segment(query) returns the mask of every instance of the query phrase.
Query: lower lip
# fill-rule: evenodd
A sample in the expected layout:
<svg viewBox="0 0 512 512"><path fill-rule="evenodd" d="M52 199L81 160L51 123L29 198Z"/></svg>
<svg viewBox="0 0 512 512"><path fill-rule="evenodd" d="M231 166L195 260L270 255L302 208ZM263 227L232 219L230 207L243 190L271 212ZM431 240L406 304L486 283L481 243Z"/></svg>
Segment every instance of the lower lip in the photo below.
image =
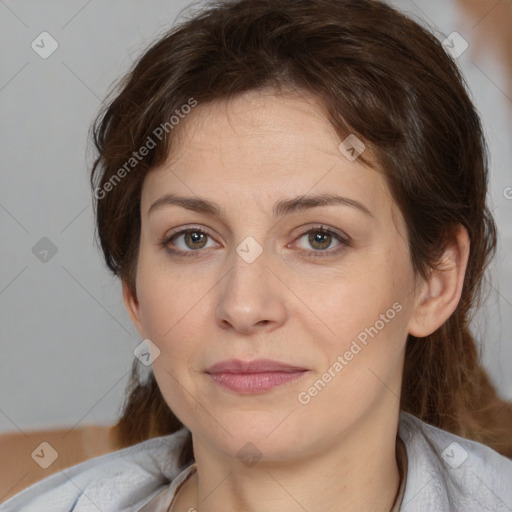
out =
<svg viewBox="0 0 512 512"><path fill-rule="evenodd" d="M281 385L298 379L304 375L307 371L298 371L294 372L277 372L255 373L249 373L239 374L229 373L209 374L212 379L220 385L233 391L250 394L264 392Z"/></svg>

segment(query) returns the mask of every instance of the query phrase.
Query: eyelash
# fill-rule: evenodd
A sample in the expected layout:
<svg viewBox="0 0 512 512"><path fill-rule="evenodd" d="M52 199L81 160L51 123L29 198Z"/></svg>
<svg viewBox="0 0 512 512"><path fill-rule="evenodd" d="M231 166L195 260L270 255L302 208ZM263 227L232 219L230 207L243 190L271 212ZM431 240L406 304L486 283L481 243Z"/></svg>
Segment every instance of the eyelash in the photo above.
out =
<svg viewBox="0 0 512 512"><path fill-rule="evenodd" d="M325 226L320 225L311 228L298 236L296 240L298 240L304 236L312 232L331 235L341 243L335 250L299 250L299 253L312 258L336 256L347 248L351 246L350 240L342 237ZM201 257L201 250L196 250L184 251L171 249L169 245L170 242L182 235L190 232L203 234L211 238L210 234L206 231L198 227L191 226L163 237L159 242L160 246L172 255L183 257Z"/></svg>

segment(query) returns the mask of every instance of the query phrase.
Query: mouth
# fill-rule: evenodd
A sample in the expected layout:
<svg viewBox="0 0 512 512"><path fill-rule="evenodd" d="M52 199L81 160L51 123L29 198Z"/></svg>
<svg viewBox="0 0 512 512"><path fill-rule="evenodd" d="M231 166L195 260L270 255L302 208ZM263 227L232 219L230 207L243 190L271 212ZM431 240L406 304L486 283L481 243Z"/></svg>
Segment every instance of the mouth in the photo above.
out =
<svg viewBox="0 0 512 512"><path fill-rule="evenodd" d="M264 392L276 387L299 379L305 375L308 371L307 369L286 363L264 359L257 360L246 362L239 360L234 359L218 363L207 369L205 373L209 375L214 382L223 387L235 392L245 394L251 394Z"/></svg>

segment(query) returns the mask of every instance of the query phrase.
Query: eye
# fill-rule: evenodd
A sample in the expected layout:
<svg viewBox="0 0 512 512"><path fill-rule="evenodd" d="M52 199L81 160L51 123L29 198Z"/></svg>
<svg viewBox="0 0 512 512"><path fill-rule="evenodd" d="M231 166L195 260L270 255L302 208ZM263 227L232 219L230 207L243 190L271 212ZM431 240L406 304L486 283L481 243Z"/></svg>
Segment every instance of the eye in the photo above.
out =
<svg viewBox="0 0 512 512"><path fill-rule="evenodd" d="M186 228L172 234L164 238L160 243L162 247L172 254L183 256L196 256L196 252L206 247L207 239L210 235L205 231L199 228ZM170 245L174 245L178 250L173 249Z"/></svg>
<svg viewBox="0 0 512 512"><path fill-rule="evenodd" d="M198 227L188 227L182 229L167 236L160 240L159 245L172 255L188 257L196 257L200 256L204 253L203 249L207 249L208 238L211 238L210 234L206 231ZM307 257L326 257L336 255L350 246L350 240L324 226L319 226L310 229L302 234L294 243L298 242L305 237L307 242L314 249L300 249L299 252ZM328 250L336 240L338 243L333 250Z"/></svg>
<svg viewBox="0 0 512 512"><path fill-rule="evenodd" d="M306 250L300 251L308 256L315 257L324 257L331 256L340 252L350 245L349 240L336 233L324 226L320 226L311 229L301 235L297 240L298 241L306 237L306 242L315 250ZM327 251L328 248L332 246L333 241L337 241L336 249Z"/></svg>

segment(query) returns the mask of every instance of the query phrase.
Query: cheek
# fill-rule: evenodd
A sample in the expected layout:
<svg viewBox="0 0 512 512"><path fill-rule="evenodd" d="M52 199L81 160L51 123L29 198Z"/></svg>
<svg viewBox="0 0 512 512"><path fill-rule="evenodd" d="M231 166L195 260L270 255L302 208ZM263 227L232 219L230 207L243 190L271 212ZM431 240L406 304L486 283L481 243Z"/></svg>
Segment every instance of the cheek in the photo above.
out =
<svg viewBox="0 0 512 512"><path fill-rule="evenodd" d="M343 275L334 276L318 291L310 295L311 303L316 314L322 321L322 332L326 333L322 338L331 365L338 356L346 354L348 359L358 361L361 367L394 365L404 345L407 334L406 329L409 303L412 298L410 292L412 272L404 255L389 251L385 254L376 254L360 259Z"/></svg>
<svg viewBox="0 0 512 512"><path fill-rule="evenodd" d="M166 400L171 399L176 403L168 405L180 412L183 400L187 401L187 397L182 395L182 391L178 383L182 383L189 390L193 389L193 380L202 367L206 364L203 359L205 352L203 344L208 343L207 334L212 332L211 325L211 304L208 300L207 292L211 289L211 285L207 286L204 282L182 273L165 271L157 272L153 266L150 273L147 265L140 273L140 291L139 298L141 317L146 336L158 347L160 353L153 363L153 371Z"/></svg>
<svg viewBox="0 0 512 512"><path fill-rule="evenodd" d="M190 318L197 314L197 309L200 304L200 297L206 293L201 291L204 287L197 280L178 272L170 265L162 266L161 262L154 262L147 258L146 260L142 259L137 278L137 286L141 321L149 338L153 337L156 343L166 343L166 339L172 339L177 329L181 329L190 322Z"/></svg>
<svg viewBox="0 0 512 512"><path fill-rule="evenodd" d="M294 292L299 298L303 298L302 309L310 311L308 318L313 312L324 325L324 332L331 333L334 339L340 336L354 336L361 329L374 323L397 299L398 291L391 281L388 271L382 263L374 265L369 258L361 259L345 265L338 271L310 277L301 276L294 285Z"/></svg>

